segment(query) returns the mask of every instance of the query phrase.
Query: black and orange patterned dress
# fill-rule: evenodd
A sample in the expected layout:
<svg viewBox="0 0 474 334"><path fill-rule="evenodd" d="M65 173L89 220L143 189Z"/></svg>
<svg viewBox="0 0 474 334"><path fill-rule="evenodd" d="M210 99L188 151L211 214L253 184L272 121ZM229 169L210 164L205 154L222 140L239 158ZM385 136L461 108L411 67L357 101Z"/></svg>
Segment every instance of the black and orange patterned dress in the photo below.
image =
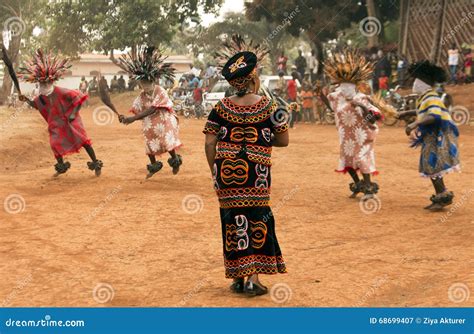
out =
<svg viewBox="0 0 474 334"><path fill-rule="evenodd" d="M277 239L275 231L275 221L270 207L272 134L288 131L288 123L280 123L275 119L276 105L266 97L262 97L256 104L245 106L235 104L229 98L225 98L216 104L209 116L203 133L217 135L218 139L213 174L214 186L219 198L223 240L225 272L227 278L235 278L248 276L254 274L267 274L286 273L286 268Z"/></svg>

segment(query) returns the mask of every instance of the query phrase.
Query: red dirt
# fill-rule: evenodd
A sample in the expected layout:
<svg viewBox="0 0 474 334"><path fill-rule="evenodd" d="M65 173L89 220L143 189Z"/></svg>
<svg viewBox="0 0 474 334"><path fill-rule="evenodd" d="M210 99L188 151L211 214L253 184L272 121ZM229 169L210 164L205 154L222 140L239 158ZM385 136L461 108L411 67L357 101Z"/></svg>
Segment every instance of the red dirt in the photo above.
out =
<svg viewBox="0 0 474 334"><path fill-rule="evenodd" d="M463 173L448 175L446 183L457 195L451 212L432 213L422 210L432 192L430 182L417 174L418 151L410 149L402 127L382 128L376 145L377 165L382 174L375 179L380 185L381 209L372 215L361 211L358 201L349 199L349 177L334 173L338 152L337 135L334 126L299 125L290 133L291 143L288 148L274 149L273 188L272 196L279 240L289 269L289 274L261 278L269 287L282 282L280 293L252 299L230 294L224 276L218 206L203 151L202 121L181 119L184 164L179 175L173 176L167 164L156 176L145 181L147 159L138 123L125 127L115 120L111 125L99 126L91 118L94 105L81 111L98 156L105 164L102 177L97 178L87 169L85 152L69 157L73 168L65 175L52 179L54 160L49 148L46 126L36 111L25 111L12 119L10 110L0 109L0 202L12 194L19 194L25 201L24 210L16 215L0 209L0 304L7 306L365 306L474 306L473 297L466 294L474 291L473 261L474 127L461 126L461 148ZM183 199L197 200L197 212L192 214L183 209ZM121 96L116 102L120 110L127 111L132 96ZM101 283L109 284L113 295L92 293ZM284 292L292 294L285 302ZM193 211L192 201L187 211Z"/></svg>

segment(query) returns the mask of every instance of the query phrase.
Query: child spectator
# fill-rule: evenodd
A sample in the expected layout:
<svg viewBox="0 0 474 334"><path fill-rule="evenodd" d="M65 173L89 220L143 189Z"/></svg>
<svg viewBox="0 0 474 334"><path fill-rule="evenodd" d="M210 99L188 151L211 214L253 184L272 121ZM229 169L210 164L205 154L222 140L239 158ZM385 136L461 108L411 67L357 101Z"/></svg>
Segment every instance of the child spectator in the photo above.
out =
<svg viewBox="0 0 474 334"><path fill-rule="evenodd" d="M381 75L378 80L378 82L379 90L380 90L383 97L385 97L388 91L389 87L389 79L386 74L384 70L383 72L382 70Z"/></svg>
<svg viewBox="0 0 474 334"><path fill-rule="evenodd" d="M302 101L303 113L304 122L307 123L311 121L311 124L315 122L314 116L313 105L313 98L314 96L310 86L307 82L303 84L303 88L301 94Z"/></svg>

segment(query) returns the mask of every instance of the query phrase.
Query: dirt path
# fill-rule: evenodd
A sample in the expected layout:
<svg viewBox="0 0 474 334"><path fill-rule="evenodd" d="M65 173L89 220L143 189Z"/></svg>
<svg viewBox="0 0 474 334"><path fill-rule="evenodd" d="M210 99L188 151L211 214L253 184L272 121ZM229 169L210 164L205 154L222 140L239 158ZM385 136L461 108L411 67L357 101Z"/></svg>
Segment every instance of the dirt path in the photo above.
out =
<svg viewBox="0 0 474 334"><path fill-rule="evenodd" d="M272 196L279 240L288 265L289 274L262 278L270 286L280 283L274 293L254 300L232 295L227 290L228 281L224 279L218 206L203 152L202 120L181 120L184 164L179 176L173 176L167 164L153 179L144 181L146 160L139 124L124 127L114 120L112 124L100 126L92 120L93 105L81 112L99 157L105 164L103 175L98 179L87 169L85 152L69 157L73 168L64 176L52 178L54 161L49 148L45 124L34 111L24 111L16 117L2 109L0 113L0 201L11 205L0 213L0 304L14 306L382 306L473 306L474 282L473 269L474 127L461 127L463 173L450 175L446 183L457 195L453 213L427 213L422 209L432 192L429 182L417 176L418 152L408 148L402 127L382 128L376 147L379 176L381 207L375 214L366 214L360 209L358 201L348 199L348 177L334 174L338 149L336 132L333 126L300 125L291 132L291 147L274 150L273 187ZM124 111L131 97L124 97L117 103Z"/></svg>

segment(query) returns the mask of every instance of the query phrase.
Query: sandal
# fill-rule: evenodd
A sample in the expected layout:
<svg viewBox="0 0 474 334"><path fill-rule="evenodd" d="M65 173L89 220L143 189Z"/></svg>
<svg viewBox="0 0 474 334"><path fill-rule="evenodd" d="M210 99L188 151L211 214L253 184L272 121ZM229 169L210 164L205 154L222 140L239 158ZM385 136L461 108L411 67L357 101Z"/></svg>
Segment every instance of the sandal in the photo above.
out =
<svg viewBox="0 0 474 334"><path fill-rule="evenodd" d="M362 192L364 193L364 197L368 199L368 198L372 198L378 193L379 189L378 183L372 182L368 184L363 183L365 184L362 185Z"/></svg>
<svg viewBox="0 0 474 334"><path fill-rule="evenodd" d="M447 191L442 193L434 195L431 196L430 199L432 203L424 208L425 209L432 211L437 211L441 210L446 206L452 204L454 196L453 192L449 191Z"/></svg>
<svg viewBox="0 0 474 334"><path fill-rule="evenodd" d="M173 158L174 157L170 157L168 160L168 163L172 169L174 175L176 175L179 171L180 166L182 163L182 159L181 155L177 155Z"/></svg>
<svg viewBox="0 0 474 334"><path fill-rule="evenodd" d="M94 171L96 176L100 176L101 174L101 170L103 166L103 162L100 160L94 160L96 161L87 162L87 165L90 170Z"/></svg>
<svg viewBox="0 0 474 334"><path fill-rule="evenodd" d="M230 286L230 290L235 293L239 293L239 294L244 292L244 278L239 278L235 280L234 281Z"/></svg>
<svg viewBox="0 0 474 334"><path fill-rule="evenodd" d="M151 177L156 173L161 170L163 166L162 162L158 161L147 165L147 169L149 173L147 174L146 179L150 178Z"/></svg>
<svg viewBox="0 0 474 334"><path fill-rule="evenodd" d="M352 194L348 197L352 198L356 198L357 194L361 192L362 191L362 187L363 183L362 181L358 181L357 183L350 183L349 187Z"/></svg>
<svg viewBox="0 0 474 334"><path fill-rule="evenodd" d="M268 288L264 286L259 283L248 281L247 281L244 288L244 291L247 295L252 296L258 296L263 295L268 293Z"/></svg>
<svg viewBox="0 0 474 334"><path fill-rule="evenodd" d="M54 166L56 171L56 172L54 175L54 177L57 177L58 175L66 173L67 171L71 166L70 162L60 163L59 162Z"/></svg>

